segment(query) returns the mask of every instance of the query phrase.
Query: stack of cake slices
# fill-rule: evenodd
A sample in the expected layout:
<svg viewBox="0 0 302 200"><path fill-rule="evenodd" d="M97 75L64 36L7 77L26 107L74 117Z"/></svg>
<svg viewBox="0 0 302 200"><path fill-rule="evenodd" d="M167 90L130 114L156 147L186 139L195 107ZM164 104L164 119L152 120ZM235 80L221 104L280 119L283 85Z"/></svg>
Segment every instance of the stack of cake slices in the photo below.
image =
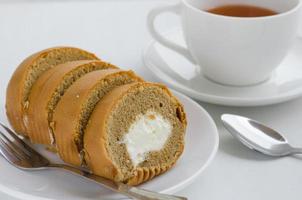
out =
<svg viewBox="0 0 302 200"><path fill-rule="evenodd" d="M132 185L136 185L147 181L171 168L183 152L185 131L187 123L184 108L165 86L154 83L146 82L132 71L126 71L101 60L93 54L81 49L72 47L55 47L38 52L30 56L21 63L14 73L7 88L6 105L7 116L12 127L19 134L29 138L32 143L43 144L57 152L61 159L72 165L86 167L97 175Z"/></svg>

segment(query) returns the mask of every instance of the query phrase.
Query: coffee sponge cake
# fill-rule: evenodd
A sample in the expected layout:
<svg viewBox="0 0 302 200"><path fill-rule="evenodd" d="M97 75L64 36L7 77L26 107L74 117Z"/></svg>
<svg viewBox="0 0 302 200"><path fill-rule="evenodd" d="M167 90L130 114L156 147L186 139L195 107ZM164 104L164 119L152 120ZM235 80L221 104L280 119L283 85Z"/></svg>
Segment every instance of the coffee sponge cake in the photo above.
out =
<svg viewBox="0 0 302 200"><path fill-rule="evenodd" d="M9 83L7 90L6 109L9 120L14 130L18 133L27 136L31 142L42 144L54 150L65 163L79 167L83 167L95 174L118 182L122 182L131 185L137 185L152 179L172 168L183 152L185 143L185 133L187 122L184 108L174 95L165 86L156 83L146 82L132 71L123 70L113 65L98 59L95 55L80 49L69 47L56 47L39 52L29 57L18 67Z"/></svg>

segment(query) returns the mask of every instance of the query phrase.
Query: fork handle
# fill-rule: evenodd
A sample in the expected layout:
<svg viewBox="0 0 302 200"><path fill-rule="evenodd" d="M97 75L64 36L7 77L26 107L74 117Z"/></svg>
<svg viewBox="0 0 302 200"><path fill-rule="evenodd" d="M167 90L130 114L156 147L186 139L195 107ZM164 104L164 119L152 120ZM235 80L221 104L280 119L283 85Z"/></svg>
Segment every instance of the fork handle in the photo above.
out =
<svg viewBox="0 0 302 200"><path fill-rule="evenodd" d="M108 189L112 189L115 191L133 199L142 200L187 200L187 198L183 197L175 196L173 195L163 194L138 188L133 186L130 186L120 182L114 182L110 180L109 180L110 182L115 184L115 186ZM91 179L100 184L104 186L104 178L91 174L86 174L85 177ZM106 180L107 182L108 180L108 179ZM108 186L107 183L106 186Z"/></svg>
<svg viewBox="0 0 302 200"><path fill-rule="evenodd" d="M131 186L129 186L125 184L121 184L119 187L120 192L121 192L127 196L135 199L146 200L187 200L187 198L178 196L170 195L159 193L154 192L146 190Z"/></svg>
<svg viewBox="0 0 302 200"><path fill-rule="evenodd" d="M294 154L302 154L302 148L294 148L293 146L292 151L291 153Z"/></svg>
<svg viewBox="0 0 302 200"><path fill-rule="evenodd" d="M109 189L114 191L125 195L133 199L142 200L187 200L187 198L172 195L164 194L159 193L142 189L124 184L125 183L116 182L93 174L87 171L85 171L81 169L67 165L61 164L50 164L49 167L56 168L58 168L66 170L74 174L79 175L95 182Z"/></svg>

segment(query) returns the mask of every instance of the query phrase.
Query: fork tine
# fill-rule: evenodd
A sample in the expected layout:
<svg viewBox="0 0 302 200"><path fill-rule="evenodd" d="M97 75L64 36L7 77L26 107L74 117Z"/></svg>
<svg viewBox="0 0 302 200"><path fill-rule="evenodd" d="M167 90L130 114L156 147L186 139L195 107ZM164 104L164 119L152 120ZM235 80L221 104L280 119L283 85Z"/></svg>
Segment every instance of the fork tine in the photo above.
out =
<svg viewBox="0 0 302 200"><path fill-rule="evenodd" d="M19 151L19 152L14 149L10 141L6 141L5 137L3 137L4 134L0 131L0 145L2 155L13 165L19 168L29 168L33 167L31 158L29 157L25 158L26 154L23 153Z"/></svg>
<svg viewBox="0 0 302 200"><path fill-rule="evenodd" d="M26 147L26 145L22 139L20 139L16 133L1 122L0 123L0 124L11 137L24 146L25 145Z"/></svg>
<svg viewBox="0 0 302 200"><path fill-rule="evenodd" d="M14 164L15 162L19 162L20 160L17 156L10 151L8 146L6 144L2 139L1 137L0 139L0 150L3 157L11 163Z"/></svg>
<svg viewBox="0 0 302 200"><path fill-rule="evenodd" d="M19 147L12 141L1 131L0 132L0 138L1 138L3 143L5 143L9 149L15 153L18 158L23 159L30 159L30 157Z"/></svg>
<svg viewBox="0 0 302 200"><path fill-rule="evenodd" d="M9 128L1 122L0 121L0 125L9 133L10 133L10 134L14 139L19 141L19 142L23 143L23 141L18 137L16 133Z"/></svg>
<svg viewBox="0 0 302 200"><path fill-rule="evenodd" d="M1 122L0 123L0 124L9 135L9 137L10 135L21 149L22 147L23 152L26 152L28 156L42 156L39 153L34 150L20 138L18 137L16 133L9 128Z"/></svg>
<svg viewBox="0 0 302 200"><path fill-rule="evenodd" d="M20 167L24 169L28 169L44 167L48 166L50 163L48 159L32 148L25 142L20 138L18 137L16 133L0 122L0 127L2 127L0 131L0 138L2 141L3 147L12 154L13 154L13 152L15 157L19 157L20 161L14 162L13 164L18 167Z"/></svg>

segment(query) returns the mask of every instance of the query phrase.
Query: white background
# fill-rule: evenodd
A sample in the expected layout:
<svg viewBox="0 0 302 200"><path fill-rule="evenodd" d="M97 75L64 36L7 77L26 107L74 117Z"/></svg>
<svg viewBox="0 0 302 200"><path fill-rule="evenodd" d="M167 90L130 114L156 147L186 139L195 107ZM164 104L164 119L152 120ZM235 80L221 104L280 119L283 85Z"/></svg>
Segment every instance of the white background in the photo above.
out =
<svg viewBox="0 0 302 200"><path fill-rule="evenodd" d="M138 0L62 1L8 1L0 1L0 106L4 108L5 88L11 74L23 58L36 51L49 47L59 45L70 45L80 47L94 52L103 59L109 61L126 69L133 69L147 80L154 81L158 80L142 64L142 51L151 38L146 27L146 16L149 10L159 4L176 2L171 0L167 1L155 0ZM243 108L225 107L200 103L212 116L216 121L220 134L220 146L216 157L213 162L192 185L178 193L191 199L218 200L234 200L238 199L251 200L267 199L282 200L286 199L295 200L300 200L302 195L302 156L274 159L263 156L246 148L230 136L223 128L218 117L223 113L235 113L247 116L264 122L282 132L294 146L302 146L302 98L296 100L277 105L263 107ZM178 24L176 17L164 16L158 24L159 29L163 31L168 30ZM12 199L4 194L0 194L0 199Z"/></svg>

